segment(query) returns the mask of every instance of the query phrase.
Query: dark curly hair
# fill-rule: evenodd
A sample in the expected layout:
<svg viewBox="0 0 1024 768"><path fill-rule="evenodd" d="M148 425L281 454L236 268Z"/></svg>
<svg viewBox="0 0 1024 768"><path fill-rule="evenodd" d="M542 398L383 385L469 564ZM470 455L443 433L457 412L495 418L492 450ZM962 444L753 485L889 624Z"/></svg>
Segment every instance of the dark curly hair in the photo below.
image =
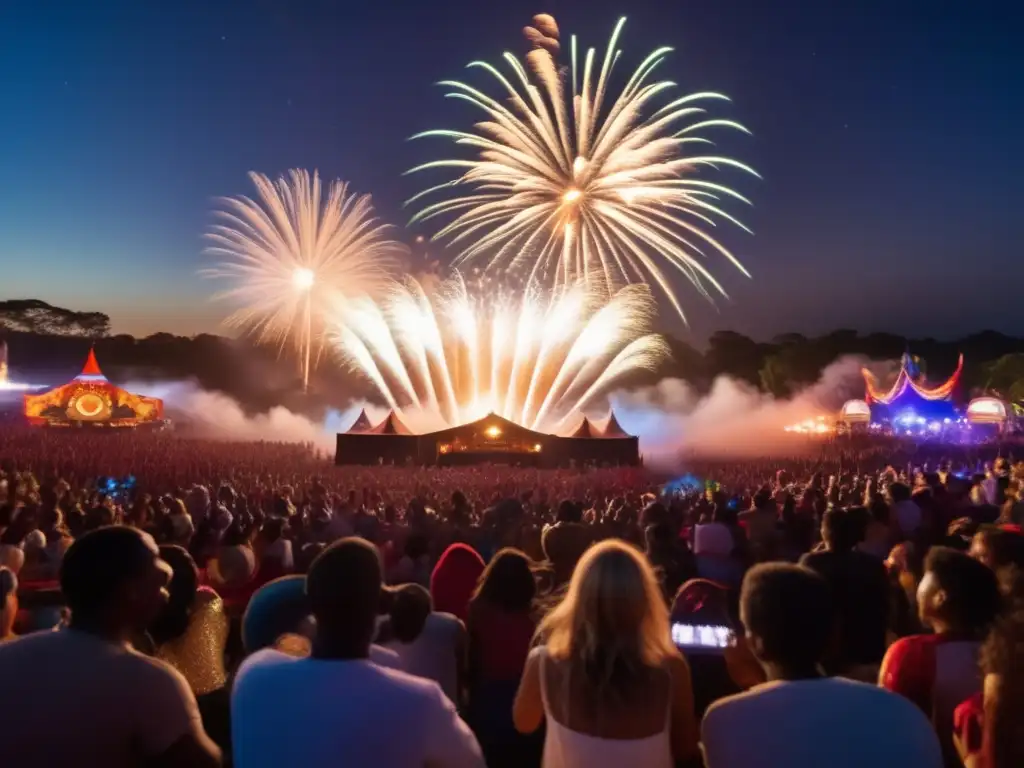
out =
<svg viewBox="0 0 1024 768"><path fill-rule="evenodd" d="M991 626L1001 614L1002 602L995 573L986 566L964 553L944 547L933 547L925 558L925 572L932 575L940 588L947 594L942 609L944 617L957 631L971 633L980 638L986 636Z"/></svg>
<svg viewBox="0 0 1024 768"><path fill-rule="evenodd" d="M993 727L992 742L995 747L995 767L1024 765L1024 726L1018 714L1024 703L1024 666L1021 662L1024 657L1024 569L1010 566L1001 573L1001 586L1005 602L1004 611L997 620L982 647L981 666L983 674L999 677L998 695L993 703L986 701L986 712L993 711L992 723L986 722L986 728Z"/></svg>
<svg viewBox="0 0 1024 768"><path fill-rule="evenodd" d="M149 630L152 639L158 646L182 636L187 629L199 586L199 576L197 567L192 557L184 548L174 545L164 545L159 548L161 558L172 567L172 577L168 586L169 600Z"/></svg>
<svg viewBox="0 0 1024 768"><path fill-rule="evenodd" d="M1004 595L1005 607L1002 613L995 623L982 649L981 663L984 674L1004 674L1011 670L1024 672L1024 668L1019 661L1024 658L1024 569L1011 567L1002 572L1000 587ZM1021 676L1022 692L1024 694L1024 675Z"/></svg>

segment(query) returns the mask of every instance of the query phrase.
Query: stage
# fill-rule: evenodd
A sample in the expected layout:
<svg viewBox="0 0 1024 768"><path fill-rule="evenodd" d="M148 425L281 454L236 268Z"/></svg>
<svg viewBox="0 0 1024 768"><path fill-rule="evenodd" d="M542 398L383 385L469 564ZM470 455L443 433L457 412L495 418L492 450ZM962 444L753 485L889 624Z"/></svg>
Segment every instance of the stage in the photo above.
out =
<svg viewBox="0 0 1024 768"><path fill-rule="evenodd" d="M372 426L364 410L349 431L337 435L336 465L408 464L419 465L460 466L479 464L499 464L544 467L578 466L586 463L608 465L637 465L641 463L637 437L624 434L612 415L604 427L599 429L586 419L572 435L566 437L534 431L494 414L470 423L417 436L392 412L379 423Z"/></svg>

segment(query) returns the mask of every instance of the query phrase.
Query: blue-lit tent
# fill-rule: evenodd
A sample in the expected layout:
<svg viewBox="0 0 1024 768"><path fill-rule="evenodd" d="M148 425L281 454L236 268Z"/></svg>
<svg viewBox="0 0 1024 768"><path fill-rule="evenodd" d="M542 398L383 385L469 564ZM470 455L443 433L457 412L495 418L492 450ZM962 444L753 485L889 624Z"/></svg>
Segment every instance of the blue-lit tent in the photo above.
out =
<svg viewBox="0 0 1024 768"><path fill-rule="evenodd" d="M872 422L890 422L899 427L914 428L925 424L955 419L958 415L953 398L963 367L963 356L959 360L958 365L952 376L940 386L929 388L923 380L915 361L909 354L905 354L901 362L901 368L892 386L887 391L879 388L877 379L867 370L863 371L867 390L865 399L870 406Z"/></svg>

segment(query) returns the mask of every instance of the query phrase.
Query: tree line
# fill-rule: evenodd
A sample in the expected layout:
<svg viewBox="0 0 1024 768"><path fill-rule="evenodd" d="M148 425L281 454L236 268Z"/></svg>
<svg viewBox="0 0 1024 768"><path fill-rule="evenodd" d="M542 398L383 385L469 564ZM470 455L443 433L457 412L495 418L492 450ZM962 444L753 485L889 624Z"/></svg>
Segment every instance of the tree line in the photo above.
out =
<svg viewBox="0 0 1024 768"><path fill-rule="evenodd" d="M221 391L239 401L245 408L256 411L280 404L297 409L346 404L351 398L370 396L369 385L337 364L323 363L316 370L310 399L300 395L298 369L288 350L256 346L252 341L205 334L187 338L163 332L142 338L110 334L110 318L102 312L81 312L53 306L38 300L0 301L0 337L7 339L12 370L44 373L49 379L76 374L90 344L94 344L102 367L113 380L193 380L204 389ZM1024 400L1024 339L987 330L947 342L929 338L912 339L889 333L863 334L844 328L817 337L793 333L778 335L766 343L726 329L712 334L703 351L677 337L667 337L671 356L654 371L639 372L621 383L625 386L646 386L664 378L684 379L700 391L709 388L716 377L724 375L743 381L777 397L785 397L817 381L828 364L851 354L874 360L896 360L908 350L924 362L929 379L943 382L954 370L960 353L965 356L964 393L989 391L1011 400Z"/></svg>

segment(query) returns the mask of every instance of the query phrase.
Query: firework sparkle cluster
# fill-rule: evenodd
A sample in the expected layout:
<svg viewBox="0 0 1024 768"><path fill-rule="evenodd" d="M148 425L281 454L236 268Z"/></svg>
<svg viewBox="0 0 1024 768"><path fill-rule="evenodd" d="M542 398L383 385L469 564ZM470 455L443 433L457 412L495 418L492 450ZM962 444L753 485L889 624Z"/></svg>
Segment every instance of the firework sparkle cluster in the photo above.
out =
<svg viewBox="0 0 1024 768"><path fill-rule="evenodd" d="M618 46L625 19L619 20L604 52L578 50L576 37L570 38L567 64L558 26L551 16L538 15L524 31L531 48L523 60L505 52L503 70L478 60L468 66L490 76L495 93L455 80L443 82L449 97L471 103L483 116L470 130L429 130L415 136L450 139L465 155L426 162L408 172L455 171L455 176L421 191L407 202L415 211L411 223L419 227L437 224L431 237L455 252L451 275L438 282L399 276L403 248L393 230L377 218L370 199L337 180L325 188L317 174L295 170L275 181L261 174L250 174L258 196L226 199L208 236L217 263L203 274L229 283L217 296L236 305L228 321L254 333L259 340L297 347L305 385L324 345L372 384L380 399L397 412L426 412L438 426L467 422L491 411L533 428L555 430L572 414L584 410L632 372L655 366L667 353L667 345L653 330L658 300L686 319L672 275L681 275L704 296L726 293L705 262L715 253L747 275L741 263L714 232L720 222L746 229L725 207L747 199L714 176L723 168L756 175L746 164L715 152L708 134L722 130L748 132L738 122L709 116L707 106L729 100L715 91L673 96L674 83L655 78L672 49L656 48L620 81L614 75L622 53ZM459 267L507 287L515 276L523 282L519 291L468 284Z"/></svg>

